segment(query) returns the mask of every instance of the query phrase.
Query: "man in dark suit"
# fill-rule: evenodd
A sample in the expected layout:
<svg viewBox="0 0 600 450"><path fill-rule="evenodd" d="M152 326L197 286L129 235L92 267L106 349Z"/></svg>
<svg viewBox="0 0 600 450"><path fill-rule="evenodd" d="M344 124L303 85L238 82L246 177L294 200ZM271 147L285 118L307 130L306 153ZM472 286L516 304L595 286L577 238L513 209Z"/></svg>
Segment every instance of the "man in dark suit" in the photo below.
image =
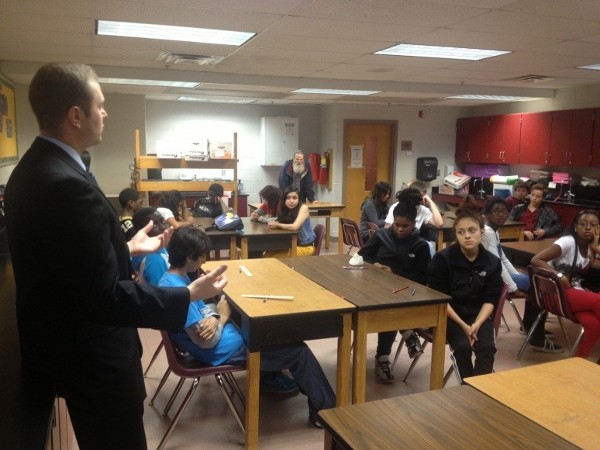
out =
<svg viewBox="0 0 600 450"><path fill-rule="evenodd" d="M146 233L152 227L152 223L126 243L116 212L86 171L80 156L86 149L100 143L105 119L104 98L95 74L88 65L68 63L45 65L38 70L30 85L29 99L40 128L40 134L15 168L6 187L7 229L17 288L17 313L24 378L34 375L40 404L48 408L48 416L55 395L65 397L80 449L146 448L142 416L145 393L140 359L141 347L136 326L177 331L184 326L190 299L214 296L225 286L224 267L195 281L188 289L163 289L138 285L130 280L130 255L155 251L169 235L149 239ZM45 383L45 389L40 389L39 383Z"/></svg>

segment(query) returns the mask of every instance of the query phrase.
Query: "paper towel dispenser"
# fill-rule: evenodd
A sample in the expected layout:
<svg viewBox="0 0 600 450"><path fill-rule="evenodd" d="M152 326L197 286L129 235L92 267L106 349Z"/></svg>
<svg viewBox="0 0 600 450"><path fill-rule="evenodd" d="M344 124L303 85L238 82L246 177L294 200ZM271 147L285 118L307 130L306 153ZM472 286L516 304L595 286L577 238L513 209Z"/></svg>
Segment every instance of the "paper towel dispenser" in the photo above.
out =
<svg viewBox="0 0 600 450"><path fill-rule="evenodd" d="M438 162L437 158L433 157L420 157L416 159L417 163L416 178L422 181L430 181L434 180L437 176L437 172Z"/></svg>

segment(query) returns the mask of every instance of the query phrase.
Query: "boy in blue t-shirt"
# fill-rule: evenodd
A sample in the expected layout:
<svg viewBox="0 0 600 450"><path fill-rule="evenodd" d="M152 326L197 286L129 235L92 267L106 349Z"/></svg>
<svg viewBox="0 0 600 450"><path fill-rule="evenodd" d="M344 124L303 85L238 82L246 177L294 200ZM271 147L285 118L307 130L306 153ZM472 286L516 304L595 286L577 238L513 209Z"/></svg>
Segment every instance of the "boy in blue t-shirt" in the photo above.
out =
<svg viewBox="0 0 600 450"><path fill-rule="evenodd" d="M141 284L142 283L157 286L161 278L169 267L167 248L162 247L153 253L135 256L131 258L133 268ZM133 217L134 234L138 231L143 228L152 220L153 224L152 230L148 232L148 236L157 236L162 234L168 227L168 225L160 213L153 207L142 207L136 211Z"/></svg>
<svg viewBox="0 0 600 450"><path fill-rule="evenodd" d="M247 357L246 347L238 328L230 321L231 309L223 295L214 309L202 300L191 301L184 330L170 334L178 346L203 363L212 365L244 363ZM320 428L317 412L323 409L335 407L335 395L315 356L304 342L278 346L271 346L261 350L261 391L265 376L277 379L286 378L279 371L289 369L300 391L308 397L309 418L314 425ZM206 234L194 226L190 225L175 230L170 240L168 248L170 268L160 280L159 286L186 286L191 282L187 274L199 270L210 250L210 240Z"/></svg>

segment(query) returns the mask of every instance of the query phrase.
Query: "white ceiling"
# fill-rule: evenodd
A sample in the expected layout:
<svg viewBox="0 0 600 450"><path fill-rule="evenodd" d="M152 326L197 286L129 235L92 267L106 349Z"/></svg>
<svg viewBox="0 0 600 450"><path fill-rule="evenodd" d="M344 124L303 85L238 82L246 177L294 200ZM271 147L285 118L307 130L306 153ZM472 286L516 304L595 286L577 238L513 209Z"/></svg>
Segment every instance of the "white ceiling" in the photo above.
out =
<svg viewBox="0 0 600 450"><path fill-rule="evenodd" d="M15 83L28 83L40 63L69 60L92 64L101 77L118 77L193 81L203 83L195 90L107 85L103 86L105 92L140 93L155 99L175 99L182 94L217 100L246 98L258 104L307 104L348 103L418 104L458 106L480 104L485 102L443 99L449 95L466 93L529 96L553 98L556 89L600 83L600 71L577 69L580 65L600 64L600 0L431 0L427 1L365 0L0 0L0 72ZM256 32L256 36L241 47L197 44L157 40L95 36L96 19L116 20ZM402 42L406 43L507 50L513 53L479 61L383 56L372 53ZM224 57L223 61L212 67L188 63L166 66L156 59L161 52L196 54ZM369 97L295 94L289 92L301 87L379 90L383 92ZM528 75L549 76L547 81L531 82L513 80Z"/></svg>

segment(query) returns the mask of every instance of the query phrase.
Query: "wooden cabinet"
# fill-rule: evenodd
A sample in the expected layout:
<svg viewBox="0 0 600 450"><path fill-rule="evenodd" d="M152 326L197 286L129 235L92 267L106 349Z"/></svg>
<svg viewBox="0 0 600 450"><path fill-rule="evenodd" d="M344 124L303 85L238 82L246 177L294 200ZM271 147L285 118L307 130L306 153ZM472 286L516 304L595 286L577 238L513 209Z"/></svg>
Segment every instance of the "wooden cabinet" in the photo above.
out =
<svg viewBox="0 0 600 450"><path fill-rule="evenodd" d="M596 167L600 167L600 108L594 109L594 115L595 117L594 122L593 141L592 145L591 162L591 166Z"/></svg>
<svg viewBox="0 0 600 450"><path fill-rule="evenodd" d="M139 130L136 130L135 139L136 146L135 153L135 166L137 174L135 186L139 192L159 191L178 190L182 192L195 191L207 191L209 187L215 181L207 180L152 180L142 179L139 175L140 169L160 169L165 168L188 169L233 169L233 181L219 181L225 190L232 191L233 197L233 208L237 211L238 206L237 191L237 133L234 133L233 140L233 159L210 159L207 161L197 161L187 160L183 158L175 159L167 159L144 155L141 155Z"/></svg>
<svg viewBox="0 0 600 450"><path fill-rule="evenodd" d="M292 157L293 153L298 150L298 118L286 117L263 117L261 120L261 137L264 153L264 165L283 165L284 162Z"/></svg>
<svg viewBox="0 0 600 450"><path fill-rule="evenodd" d="M594 127L594 109L579 109L573 110L556 111L552 112L552 119L550 143L550 155L548 164L562 166L575 166L584 167L589 166L592 149L592 143Z"/></svg>
<svg viewBox="0 0 600 450"><path fill-rule="evenodd" d="M456 162L486 163L487 161L488 136L489 132L488 116L481 117L471 117L458 119L457 124L457 135Z"/></svg>
<svg viewBox="0 0 600 450"><path fill-rule="evenodd" d="M519 162L520 135L521 125L521 114L510 114L512 115L493 116L489 117L489 133L488 138L487 163L514 164Z"/></svg>
<svg viewBox="0 0 600 450"><path fill-rule="evenodd" d="M548 164L550 148L550 137L552 118L552 113L548 112L541 113L521 114L520 152L519 162L522 164Z"/></svg>

